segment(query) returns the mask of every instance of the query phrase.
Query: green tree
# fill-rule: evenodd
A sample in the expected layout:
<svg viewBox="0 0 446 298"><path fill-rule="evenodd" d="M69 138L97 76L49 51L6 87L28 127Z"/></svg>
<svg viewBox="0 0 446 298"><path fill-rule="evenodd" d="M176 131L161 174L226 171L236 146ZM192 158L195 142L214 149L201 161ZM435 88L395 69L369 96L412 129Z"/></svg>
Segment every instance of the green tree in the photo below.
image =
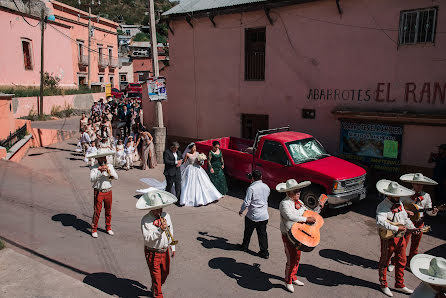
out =
<svg viewBox="0 0 446 298"><path fill-rule="evenodd" d="M134 41L140 42L145 41L150 41L150 40L149 36L142 32L137 33L134 37L133 40Z"/></svg>

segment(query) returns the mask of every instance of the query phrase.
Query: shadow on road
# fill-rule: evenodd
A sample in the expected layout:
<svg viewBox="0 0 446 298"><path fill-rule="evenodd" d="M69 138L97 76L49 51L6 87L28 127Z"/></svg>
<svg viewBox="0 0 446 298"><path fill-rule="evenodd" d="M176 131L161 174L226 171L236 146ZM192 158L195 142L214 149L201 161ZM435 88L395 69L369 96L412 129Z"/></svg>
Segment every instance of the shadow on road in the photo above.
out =
<svg viewBox="0 0 446 298"><path fill-rule="evenodd" d="M89 235L91 234L90 230L91 228L91 224L83 220L78 218L74 215L70 214L59 214L52 216L52 220L56 222L61 222L63 226L71 226L77 230L85 233ZM98 232L99 231L106 233L106 231L102 229L98 228Z"/></svg>
<svg viewBox="0 0 446 298"><path fill-rule="evenodd" d="M119 297L152 297L150 291L148 291L146 286L137 281L123 278L119 278L114 275L109 273L93 273L86 276L83 280L84 283L89 285L101 291L110 295L115 295Z"/></svg>
<svg viewBox="0 0 446 298"><path fill-rule="evenodd" d="M446 256L446 244L442 244L425 252L421 252L427 254L428 254L439 257L442 256L442 257Z"/></svg>
<svg viewBox="0 0 446 298"><path fill-rule="evenodd" d="M85 159L80 158L76 158L70 157L68 158L66 158L72 161L79 160L79 161L83 161Z"/></svg>
<svg viewBox="0 0 446 298"><path fill-rule="evenodd" d="M210 260L208 264L210 268L214 269L218 269L222 271L225 275L236 280L239 286L248 289L258 291L267 291L273 288L280 288L285 289L285 286L283 284L283 278L278 276L262 272L260 268L260 264L255 264L251 265L244 263L237 262L232 258L219 257ZM280 281L280 284L275 284L271 282L271 279L275 280Z"/></svg>
<svg viewBox="0 0 446 298"><path fill-rule="evenodd" d="M364 268L378 269L378 262L358 256L350 254L346 252L334 249L323 249L319 251L319 256L333 260L344 265L351 266L358 266Z"/></svg>
<svg viewBox="0 0 446 298"><path fill-rule="evenodd" d="M197 240L201 242L201 244L204 248L211 249L215 248L219 249L232 251L237 250L239 250L237 244L233 244L228 242L228 239L221 237L210 235L206 232L199 232L200 235L205 236L203 237L197 237ZM205 237L209 237L207 238L203 238Z"/></svg>
<svg viewBox="0 0 446 298"><path fill-rule="evenodd" d="M380 290L380 288L378 284L365 280L327 269L322 268L307 264L299 265L298 275L306 278L310 282L319 285L330 287L342 285L351 285L357 287L364 287L373 289Z"/></svg>

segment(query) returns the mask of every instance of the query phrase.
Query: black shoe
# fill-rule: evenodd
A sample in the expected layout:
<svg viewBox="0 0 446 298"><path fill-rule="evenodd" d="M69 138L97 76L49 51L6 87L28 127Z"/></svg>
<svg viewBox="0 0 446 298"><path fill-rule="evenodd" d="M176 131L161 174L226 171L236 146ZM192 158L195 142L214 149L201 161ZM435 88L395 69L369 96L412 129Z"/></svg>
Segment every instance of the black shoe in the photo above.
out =
<svg viewBox="0 0 446 298"><path fill-rule="evenodd" d="M264 259L269 259L269 253L266 253L260 252L259 251L258 256Z"/></svg>
<svg viewBox="0 0 446 298"><path fill-rule="evenodd" d="M249 250L248 248L241 244L238 244L237 246L239 250L246 252L250 251Z"/></svg>

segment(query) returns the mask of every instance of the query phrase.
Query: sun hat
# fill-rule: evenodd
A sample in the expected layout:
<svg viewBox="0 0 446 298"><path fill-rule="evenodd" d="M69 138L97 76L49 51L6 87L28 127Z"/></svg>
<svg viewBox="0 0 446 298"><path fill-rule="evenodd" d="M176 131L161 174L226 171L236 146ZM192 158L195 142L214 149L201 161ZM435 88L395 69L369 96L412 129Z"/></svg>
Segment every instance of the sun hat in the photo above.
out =
<svg viewBox="0 0 446 298"><path fill-rule="evenodd" d="M412 272L416 277L425 282L433 285L446 286L446 259L439 257L432 256L427 254L416 254L412 259L410 263L410 267Z"/></svg>
<svg viewBox="0 0 446 298"><path fill-rule="evenodd" d="M113 150L112 150L105 148L99 148L96 152L86 155L86 158L98 158L107 156L112 155L114 155L116 152Z"/></svg>
<svg viewBox="0 0 446 298"><path fill-rule="evenodd" d="M400 179L402 181L410 183L425 185L438 185L438 183L432 179L429 178L420 173L409 173L411 174L406 174L401 176Z"/></svg>
<svg viewBox="0 0 446 298"><path fill-rule="evenodd" d="M379 192L387 196L394 197L402 197L411 196L416 193L415 192L403 186L402 186L396 182L390 180L382 179L383 180L379 180L376 184L376 187Z"/></svg>
<svg viewBox="0 0 446 298"><path fill-rule="evenodd" d="M281 193L290 191L303 188L308 186L312 183L309 181L305 181L298 183L297 182L295 179L290 179L283 183L279 183L276 187L276 190Z"/></svg>
<svg viewBox="0 0 446 298"><path fill-rule="evenodd" d="M162 190L158 190L154 189L154 190L148 192L143 195L139 199L136 204L136 208L140 210L148 210L159 209L176 203L178 200L174 195L168 192Z"/></svg>

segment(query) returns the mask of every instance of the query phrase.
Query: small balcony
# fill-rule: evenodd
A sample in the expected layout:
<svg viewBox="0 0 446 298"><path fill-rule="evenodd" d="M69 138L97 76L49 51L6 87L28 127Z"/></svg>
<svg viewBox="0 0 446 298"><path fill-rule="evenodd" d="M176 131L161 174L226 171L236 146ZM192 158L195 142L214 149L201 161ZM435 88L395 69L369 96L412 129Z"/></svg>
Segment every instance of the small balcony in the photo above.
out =
<svg viewBox="0 0 446 298"><path fill-rule="evenodd" d="M88 66L88 56L86 55L79 55L78 57L78 61L79 65L84 66Z"/></svg>
<svg viewBox="0 0 446 298"><path fill-rule="evenodd" d="M102 68L108 67L109 65L109 59L108 59L104 57L99 57L99 66Z"/></svg>
<svg viewBox="0 0 446 298"><path fill-rule="evenodd" d="M118 59L112 58L110 58L109 61L109 66L110 68L114 68L118 67Z"/></svg>

